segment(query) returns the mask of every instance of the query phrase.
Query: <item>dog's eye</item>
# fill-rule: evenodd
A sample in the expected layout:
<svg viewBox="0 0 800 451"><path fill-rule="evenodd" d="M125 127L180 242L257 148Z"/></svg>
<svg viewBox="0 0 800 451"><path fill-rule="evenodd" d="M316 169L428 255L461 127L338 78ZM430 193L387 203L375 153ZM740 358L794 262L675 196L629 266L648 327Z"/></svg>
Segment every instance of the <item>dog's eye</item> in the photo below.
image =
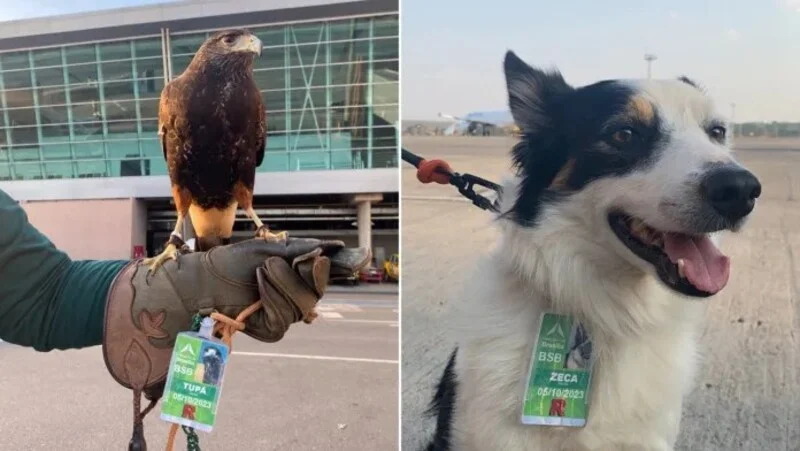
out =
<svg viewBox="0 0 800 451"><path fill-rule="evenodd" d="M709 132L709 136L714 140L718 142L723 142L726 136L726 130L724 127L720 126L714 126L716 127L711 128Z"/></svg>
<svg viewBox="0 0 800 451"><path fill-rule="evenodd" d="M625 145L629 143L633 140L634 134L632 130L628 128L624 128L616 131L611 135L611 139L614 144L619 145Z"/></svg>

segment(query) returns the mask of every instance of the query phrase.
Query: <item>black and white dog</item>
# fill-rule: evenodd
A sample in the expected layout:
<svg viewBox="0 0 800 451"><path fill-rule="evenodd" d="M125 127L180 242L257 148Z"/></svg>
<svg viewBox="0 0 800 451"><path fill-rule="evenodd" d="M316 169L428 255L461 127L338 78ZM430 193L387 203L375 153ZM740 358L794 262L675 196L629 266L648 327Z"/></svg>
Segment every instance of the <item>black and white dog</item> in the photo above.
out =
<svg viewBox="0 0 800 451"><path fill-rule="evenodd" d="M705 310L704 298L720 292L729 280L730 260L717 247L719 233L741 229L762 189L757 178L736 162L729 149L726 122L707 94L691 79L605 81L578 88L568 85L558 72L533 69L509 51L504 61L510 108L523 137L511 152L516 173L505 185L498 223L502 232L496 250L481 260L453 314L458 344L447 365L431 406L437 418L436 432L427 450L490 451L672 450L678 434L683 398L691 388L696 362L696 349ZM588 421L583 429L523 425L520 420L524 385L542 311L574 315L591 337L593 372Z"/></svg>

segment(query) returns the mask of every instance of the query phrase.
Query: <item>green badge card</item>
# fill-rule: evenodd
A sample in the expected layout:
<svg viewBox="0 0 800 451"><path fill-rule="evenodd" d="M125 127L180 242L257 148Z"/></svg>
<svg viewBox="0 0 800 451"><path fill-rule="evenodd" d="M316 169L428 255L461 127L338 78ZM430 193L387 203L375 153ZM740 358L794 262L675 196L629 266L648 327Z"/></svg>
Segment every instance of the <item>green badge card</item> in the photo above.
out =
<svg viewBox="0 0 800 451"><path fill-rule="evenodd" d="M591 379L592 353L591 341L585 329L570 316L546 313L542 315L538 337L535 345L524 395L524 401L521 420L523 424L538 425L580 427L585 426L588 411L589 393Z"/></svg>
<svg viewBox="0 0 800 451"><path fill-rule="evenodd" d="M178 334L172 355L162 403L161 419L169 422L176 423L210 433L215 422L218 402L225 368L229 355L229 348L219 340L204 338L193 332L186 332Z"/></svg>

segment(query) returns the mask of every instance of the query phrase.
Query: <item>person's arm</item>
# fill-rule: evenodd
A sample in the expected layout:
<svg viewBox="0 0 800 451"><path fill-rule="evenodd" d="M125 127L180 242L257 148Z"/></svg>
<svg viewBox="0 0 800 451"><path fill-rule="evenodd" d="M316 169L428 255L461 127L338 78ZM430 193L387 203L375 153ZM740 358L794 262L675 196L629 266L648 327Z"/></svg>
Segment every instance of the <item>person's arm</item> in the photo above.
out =
<svg viewBox="0 0 800 451"><path fill-rule="evenodd" d="M14 200L0 189L0 339L10 343L31 347L39 351L79 348L101 344L106 298L111 282L127 261L73 261L63 252L57 249L50 240L29 223L26 212Z"/></svg>

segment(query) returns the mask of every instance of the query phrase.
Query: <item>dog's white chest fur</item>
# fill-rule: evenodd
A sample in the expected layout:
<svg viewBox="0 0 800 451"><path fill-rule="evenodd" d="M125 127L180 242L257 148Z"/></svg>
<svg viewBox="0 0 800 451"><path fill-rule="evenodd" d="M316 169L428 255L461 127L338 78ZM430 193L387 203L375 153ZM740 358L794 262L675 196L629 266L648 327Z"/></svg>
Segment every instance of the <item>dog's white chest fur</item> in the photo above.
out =
<svg viewBox="0 0 800 451"><path fill-rule="evenodd" d="M691 388L695 365L696 339L705 309L703 301L681 299L662 288L651 277L642 277L639 294L664 297L664 300L618 299L619 311L609 312L618 321L611 327L600 320L595 325L591 317L581 318L592 336L595 361L587 426L583 428L558 428L522 425L520 421L524 385L542 311L551 310L552 303L533 292L521 277L512 273L502 250L482 261L465 298L459 301L454 317L459 348L456 364L458 388L453 427L453 449L461 451L514 450L638 450L671 450L677 437L683 397ZM580 302L607 304L606 291L600 286L581 290L587 297ZM645 317L651 328L640 329ZM586 276L587 283L597 283L598 279ZM571 274L570 280L582 280L575 274ZM624 311L629 317L618 316Z"/></svg>

